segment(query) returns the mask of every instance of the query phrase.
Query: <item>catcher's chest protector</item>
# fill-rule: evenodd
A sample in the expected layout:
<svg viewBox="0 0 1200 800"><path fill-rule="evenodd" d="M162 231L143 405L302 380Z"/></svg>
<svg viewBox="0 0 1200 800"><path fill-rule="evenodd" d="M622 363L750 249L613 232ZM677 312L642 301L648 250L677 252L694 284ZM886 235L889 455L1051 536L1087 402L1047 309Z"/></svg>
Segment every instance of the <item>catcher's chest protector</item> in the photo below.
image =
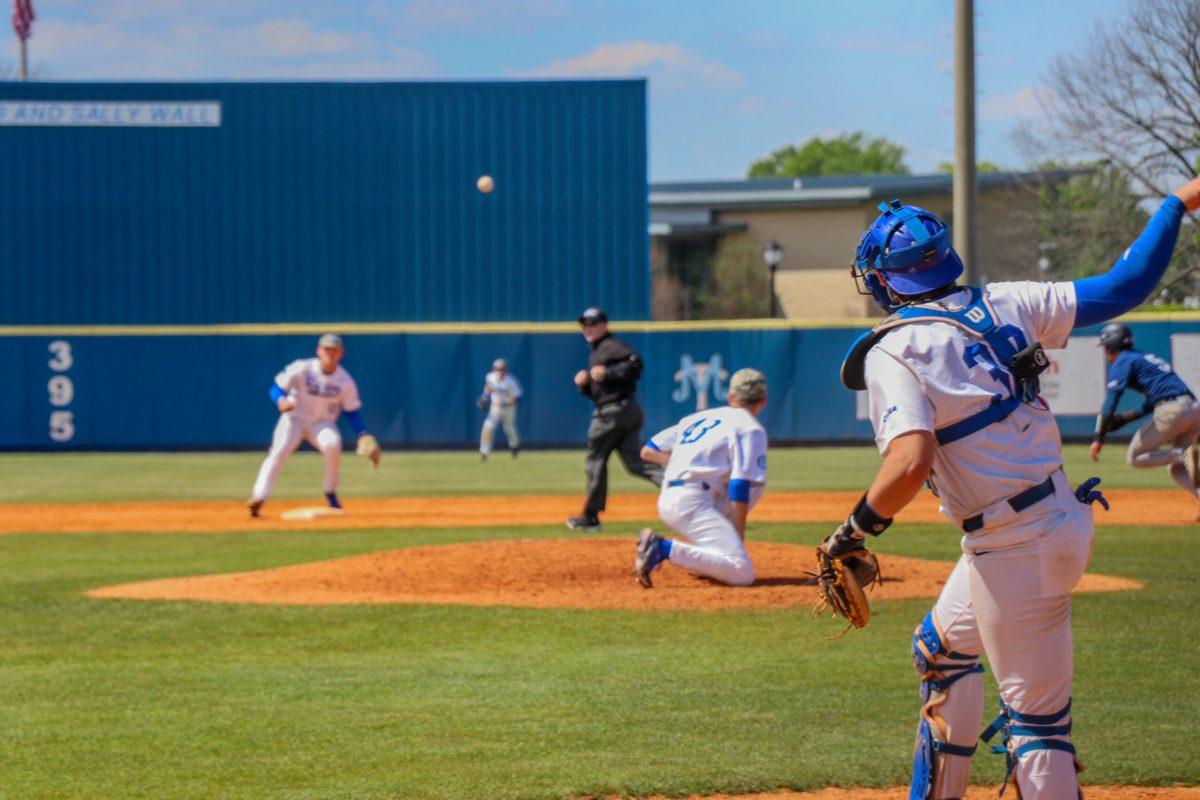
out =
<svg viewBox="0 0 1200 800"><path fill-rule="evenodd" d="M988 408L934 432L939 444L950 443L1006 418L1023 402L1033 402L1038 390L1037 376L1050 364L1039 342L1029 345L1023 331L1017 325L1001 324L986 294L979 287L967 287L968 301L962 308L956 310L927 306L914 306L901 309L871 330L860 335L852 344L842 364L840 374L843 385L854 391L866 390L865 361L869 352L890 331L906 324L919 323L944 323L953 325L982 342L991 351L993 364L1003 374L1008 390L1007 397L998 393Z"/></svg>

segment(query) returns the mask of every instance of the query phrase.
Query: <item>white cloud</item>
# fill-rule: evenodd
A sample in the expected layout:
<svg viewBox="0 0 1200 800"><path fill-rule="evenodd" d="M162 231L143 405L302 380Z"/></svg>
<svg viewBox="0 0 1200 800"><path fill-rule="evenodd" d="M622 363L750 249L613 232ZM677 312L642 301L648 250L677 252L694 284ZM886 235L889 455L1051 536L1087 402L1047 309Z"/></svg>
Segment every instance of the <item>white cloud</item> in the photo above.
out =
<svg viewBox="0 0 1200 800"><path fill-rule="evenodd" d="M532 76L557 77L613 77L647 75L657 78L657 83L673 88L699 84L709 88L726 89L740 86L744 81L739 73L718 63L707 61L682 46L641 40L601 44L579 56L554 61L528 72Z"/></svg>
<svg viewBox="0 0 1200 800"><path fill-rule="evenodd" d="M422 77L431 74L435 66L423 52L382 42L368 32L351 32L315 26L311 21L296 19L272 19L240 26L218 26L202 21L176 20L167 25L132 25L48 20L40 26L31 55L41 74L53 79L216 79L293 78L326 79Z"/></svg>
<svg viewBox="0 0 1200 800"><path fill-rule="evenodd" d="M768 109L768 103L763 97L751 95L744 98L737 103L735 107L738 113L748 116L758 114Z"/></svg>
<svg viewBox="0 0 1200 800"><path fill-rule="evenodd" d="M1026 119L1040 115L1046 91L1043 87L1027 86L1010 93L989 97L980 104L980 116L983 120L992 121L1020 119Z"/></svg>
<svg viewBox="0 0 1200 800"><path fill-rule="evenodd" d="M410 35L414 32L448 29L458 32L495 33L498 28L512 29L515 25L525 30L537 31L539 23L568 16L572 9L566 0L411 0L401 3L396 0L373 0L364 6L365 13L371 18L395 27L398 35Z"/></svg>
<svg viewBox="0 0 1200 800"><path fill-rule="evenodd" d="M265 54L289 57L332 55L362 52L372 48L370 37L364 34L353 34L336 31L321 31L314 29L310 21L297 19L275 19L261 22L254 26L249 37L261 47Z"/></svg>

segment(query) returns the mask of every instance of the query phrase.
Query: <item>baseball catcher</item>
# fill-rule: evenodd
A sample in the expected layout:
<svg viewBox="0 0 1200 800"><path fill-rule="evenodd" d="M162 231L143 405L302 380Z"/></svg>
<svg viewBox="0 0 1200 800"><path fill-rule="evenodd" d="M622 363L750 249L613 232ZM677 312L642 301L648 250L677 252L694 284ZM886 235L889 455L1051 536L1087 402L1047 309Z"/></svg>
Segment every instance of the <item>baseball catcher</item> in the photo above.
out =
<svg viewBox="0 0 1200 800"><path fill-rule="evenodd" d="M852 261L853 279L891 316L853 342L840 371L845 387L868 393L869 414L883 461L877 475L846 521L820 544L821 580L827 601L853 624L866 622L864 599L856 590L859 567L847 561L859 555L865 535L880 535L927 483L939 499L942 513L962 531L962 555L934 605L917 626L912 639L913 663L920 680L922 697L909 800L951 800L965 796L983 710L982 654L993 665L1001 697L1001 715L982 738L1001 733L1008 772L1023 800L1066 800L1079 797L1076 751L1071 739L1073 663L1070 594L1090 560L1094 536L1092 502L1103 502L1094 478L1073 489L1063 472L1061 442L1054 416L1039 395L1038 378L1049 362L1044 351L1065 348L1072 330L1097 325L1133 309L1149 296L1167 268L1185 212L1200 209L1200 179L1195 179L1166 199L1138 238L1107 273L1069 282L1014 282L965 287L957 282L964 270L943 221L927 210L895 201L879 205L881 214L863 234Z"/></svg>

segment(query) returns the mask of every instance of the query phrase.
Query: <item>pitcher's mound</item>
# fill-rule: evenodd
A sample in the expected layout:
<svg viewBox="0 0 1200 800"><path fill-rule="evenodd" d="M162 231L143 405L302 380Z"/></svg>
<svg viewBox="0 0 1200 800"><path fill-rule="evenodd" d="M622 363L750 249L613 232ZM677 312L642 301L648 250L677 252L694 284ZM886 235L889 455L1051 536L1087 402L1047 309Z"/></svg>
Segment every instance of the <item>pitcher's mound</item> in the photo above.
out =
<svg viewBox="0 0 1200 800"><path fill-rule="evenodd" d="M654 575L654 589L642 589L631 573L636 547L632 538L574 540L506 540L415 547L258 571L155 580L101 588L88 592L91 597L303 605L411 603L647 610L656 609L687 609L702 610L813 605L817 590L803 584L814 564L814 547L764 542L750 543L749 550L759 577L752 587L734 588L699 579L666 562ZM880 558L885 583L870 594L873 601L936 596L950 574L953 563L887 555ZM1096 575L1084 575L1079 591L1113 591L1142 588L1136 581Z"/></svg>

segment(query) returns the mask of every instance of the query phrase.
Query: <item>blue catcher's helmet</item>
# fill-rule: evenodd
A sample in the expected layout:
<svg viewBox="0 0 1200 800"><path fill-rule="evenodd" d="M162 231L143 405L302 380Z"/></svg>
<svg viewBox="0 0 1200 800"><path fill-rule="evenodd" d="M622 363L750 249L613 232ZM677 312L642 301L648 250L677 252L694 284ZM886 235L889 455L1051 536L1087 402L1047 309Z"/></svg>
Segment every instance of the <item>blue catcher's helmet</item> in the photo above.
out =
<svg viewBox="0 0 1200 800"><path fill-rule="evenodd" d="M856 250L851 271L857 281L861 280L860 292L871 295L883 309L891 313L904 304L894 300L888 289L900 296L917 296L953 283L962 274L964 267L959 257L952 247L949 229L937 216L924 209L894 201L879 204L880 215L864 233Z"/></svg>

